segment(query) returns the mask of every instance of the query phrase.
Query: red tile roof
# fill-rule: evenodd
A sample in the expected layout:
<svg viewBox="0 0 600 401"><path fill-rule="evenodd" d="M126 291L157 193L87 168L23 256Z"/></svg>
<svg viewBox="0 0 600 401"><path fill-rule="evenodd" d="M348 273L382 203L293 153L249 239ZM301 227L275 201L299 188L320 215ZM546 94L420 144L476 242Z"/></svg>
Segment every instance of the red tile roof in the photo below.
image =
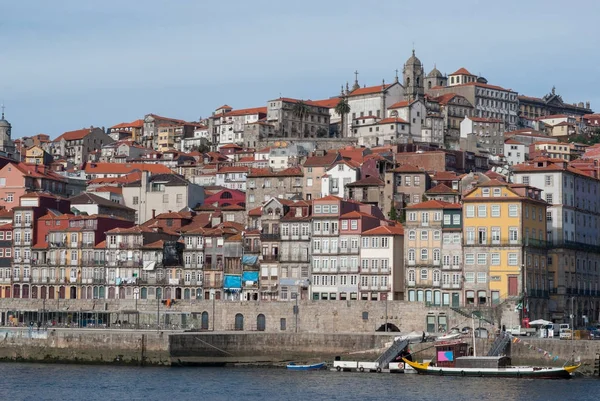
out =
<svg viewBox="0 0 600 401"><path fill-rule="evenodd" d="M330 152L322 156L309 156L303 165L303 167L328 167L332 165L336 160L339 156L339 153Z"/></svg>
<svg viewBox="0 0 600 401"><path fill-rule="evenodd" d="M250 108L234 110L228 112L221 115L219 116L223 117L227 117L242 116L247 115L262 114L266 114L267 112L267 107L257 107L253 108Z"/></svg>
<svg viewBox="0 0 600 401"><path fill-rule="evenodd" d="M431 200L408 206L406 209L458 209L462 208L462 205L458 203L451 203L443 201L435 200Z"/></svg>
<svg viewBox="0 0 600 401"><path fill-rule="evenodd" d="M143 119L139 119L129 123L125 122L112 126L111 129L131 128L142 128L144 123Z"/></svg>
<svg viewBox="0 0 600 401"><path fill-rule="evenodd" d="M569 117L565 114L558 114L554 115L550 115L542 116L535 119L537 120L553 119L558 118L567 118Z"/></svg>
<svg viewBox="0 0 600 401"><path fill-rule="evenodd" d="M379 124L385 124L396 123L407 124L409 123L405 120L401 118L396 117L394 118L386 118L381 120L376 123Z"/></svg>
<svg viewBox="0 0 600 401"><path fill-rule="evenodd" d="M442 183L426 191L426 194L458 194L458 191L455 190Z"/></svg>
<svg viewBox="0 0 600 401"><path fill-rule="evenodd" d="M335 97L331 98L322 100L314 101L312 103L319 106L326 108L335 108L340 101L340 97Z"/></svg>
<svg viewBox="0 0 600 401"><path fill-rule="evenodd" d="M514 139L510 138L511 139L507 139L503 142L506 144L525 145L524 144Z"/></svg>
<svg viewBox="0 0 600 401"><path fill-rule="evenodd" d="M370 177L364 178L354 182L347 184L348 187L353 187L372 186L385 186L385 183L381 179L377 177L372 176Z"/></svg>
<svg viewBox="0 0 600 401"><path fill-rule="evenodd" d="M233 173L247 173L249 172L249 168L245 166L223 166L222 168L221 166L217 172L218 174Z"/></svg>
<svg viewBox="0 0 600 401"><path fill-rule="evenodd" d="M97 162L93 163L86 163L84 171L85 169L86 174L126 174L136 171L134 170L151 172L153 174L168 174L172 173L171 169L161 164L135 163L110 163Z"/></svg>
<svg viewBox="0 0 600 401"><path fill-rule="evenodd" d="M397 224L395 225L382 225L363 232L362 235L404 235L404 230L403 225Z"/></svg>
<svg viewBox="0 0 600 401"><path fill-rule="evenodd" d="M348 97L356 96L379 93L387 89L393 85L394 84L389 84L385 85L379 85L368 87L358 88L350 93Z"/></svg>
<svg viewBox="0 0 600 401"><path fill-rule="evenodd" d="M86 129L82 129L73 131L66 132L61 135L54 140L53 142L58 142L63 139L67 141L73 140L77 140L82 139L90 133L92 129L88 128L84 128Z"/></svg>
<svg viewBox="0 0 600 401"><path fill-rule="evenodd" d="M279 171L275 171L268 168L251 168L247 178L256 177L293 177L291 176L300 177L304 175L300 167L292 167Z"/></svg>
<svg viewBox="0 0 600 401"><path fill-rule="evenodd" d="M472 74L467 70L463 67L462 67L458 69L458 70L451 74L449 75L472 75L470 76L474 75Z"/></svg>
<svg viewBox="0 0 600 401"><path fill-rule="evenodd" d="M122 189L121 187L105 185L100 187L92 188L87 189L88 192L109 192L117 194L122 194Z"/></svg>
<svg viewBox="0 0 600 401"><path fill-rule="evenodd" d="M417 101L418 100L413 100L411 101L400 101L389 106L388 109L395 109L407 107L411 105Z"/></svg>

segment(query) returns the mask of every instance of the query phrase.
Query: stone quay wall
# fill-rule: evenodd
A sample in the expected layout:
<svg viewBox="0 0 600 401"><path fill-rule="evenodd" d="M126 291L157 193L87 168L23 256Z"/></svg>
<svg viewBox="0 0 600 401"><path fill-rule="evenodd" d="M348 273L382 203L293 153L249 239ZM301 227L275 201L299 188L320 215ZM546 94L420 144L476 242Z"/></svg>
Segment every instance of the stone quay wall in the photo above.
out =
<svg viewBox="0 0 600 401"><path fill-rule="evenodd" d="M214 331L227 331L240 330L236 325L236 315L243 315L243 331L256 331L259 327L259 315L264 316L264 331L273 333L286 332L331 333L373 333L387 322L395 325L404 333L415 331L427 331L427 320L434 321L437 329L438 322L446 320L448 328L470 326L472 321L448 308L438 307L428 307L423 304L400 301L317 301L307 300L299 302L297 316L294 312L295 302L243 302L196 300L179 300L170 307L154 300L61 300L15 299L0 299L0 312L3 316L2 324L7 324L10 315L25 323L42 315L51 320L56 319L57 312L61 316L60 321L64 322L70 315L74 322L79 313L109 316L111 325L118 321L133 323L139 318L140 327L147 325L156 325L158 315L162 327L187 328L202 328ZM202 317L204 313L204 326Z"/></svg>
<svg viewBox="0 0 600 401"><path fill-rule="evenodd" d="M163 332L120 331L116 330L100 330L54 329L42 330L14 329L6 328L0 330L0 361L56 363L109 364L144 365L170 365L170 361L168 349L168 334Z"/></svg>

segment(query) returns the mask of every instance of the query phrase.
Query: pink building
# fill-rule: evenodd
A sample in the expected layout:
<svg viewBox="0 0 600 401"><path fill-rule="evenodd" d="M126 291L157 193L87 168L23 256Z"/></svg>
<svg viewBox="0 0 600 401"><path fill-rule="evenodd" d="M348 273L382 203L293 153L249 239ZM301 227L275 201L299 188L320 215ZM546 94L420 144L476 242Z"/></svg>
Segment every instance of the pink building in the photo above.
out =
<svg viewBox="0 0 600 401"><path fill-rule="evenodd" d="M22 163L9 163L0 169L0 205L10 209L19 205L19 198L26 193L36 191L44 191L59 195L66 195L66 179L52 171L45 166Z"/></svg>

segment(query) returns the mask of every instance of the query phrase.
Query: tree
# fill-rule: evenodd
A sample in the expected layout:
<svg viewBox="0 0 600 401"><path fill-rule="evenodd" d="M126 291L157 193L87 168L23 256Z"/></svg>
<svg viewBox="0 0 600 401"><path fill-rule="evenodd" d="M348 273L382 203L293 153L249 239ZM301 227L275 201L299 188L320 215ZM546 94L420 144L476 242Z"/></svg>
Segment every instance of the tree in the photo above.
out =
<svg viewBox="0 0 600 401"><path fill-rule="evenodd" d="M351 109L348 102L346 98L342 97L338 103L335 108L335 112L341 116L341 127L340 136L343 137L344 135L344 126L345 116L350 113Z"/></svg>
<svg viewBox="0 0 600 401"><path fill-rule="evenodd" d="M292 111L293 115L299 118L300 120L300 135L302 136L304 133L304 120L309 112L310 110L308 105L302 100L301 100L294 104Z"/></svg>
<svg viewBox="0 0 600 401"><path fill-rule="evenodd" d="M390 220L397 221L398 221L398 216L396 208L392 204L389 215Z"/></svg>

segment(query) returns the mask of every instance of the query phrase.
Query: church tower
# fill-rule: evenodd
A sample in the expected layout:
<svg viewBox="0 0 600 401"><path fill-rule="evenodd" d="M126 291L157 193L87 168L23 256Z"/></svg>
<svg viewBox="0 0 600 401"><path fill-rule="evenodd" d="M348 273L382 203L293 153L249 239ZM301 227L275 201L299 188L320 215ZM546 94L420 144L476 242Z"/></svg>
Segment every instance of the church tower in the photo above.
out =
<svg viewBox="0 0 600 401"><path fill-rule="evenodd" d="M2 116L0 120L0 151L2 151L9 155L13 155L15 151L14 143L12 142L11 135L11 124L5 119L4 112L4 107L2 104Z"/></svg>
<svg viewBox="0 0 600 401"><path fill-rule="evenodd" d="M407 61L404 66L403 72L405 100L410 100L423 99L424 95L424 70L421 62L415 55L415 49L412 50L412 56Z"/></svg>

